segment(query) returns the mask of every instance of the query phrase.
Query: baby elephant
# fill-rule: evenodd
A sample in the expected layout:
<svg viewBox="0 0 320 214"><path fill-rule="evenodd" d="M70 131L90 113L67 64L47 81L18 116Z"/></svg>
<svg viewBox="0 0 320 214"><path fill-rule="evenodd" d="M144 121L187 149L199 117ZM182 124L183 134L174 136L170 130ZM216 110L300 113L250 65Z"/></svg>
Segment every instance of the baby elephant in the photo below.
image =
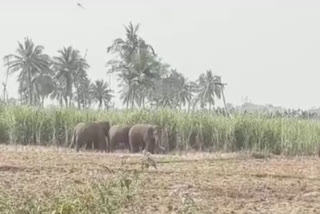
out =
<svg viewBox="0 0 320 214"><path fill-rule="evenodd" d="M131 126L125 125L115 125L111 127L109 131L109 137L110 141L109 146L110 151L113 152L114 149L122 143L126 149L130 150L129 140L129 136L128 136Z"/></svg>
<svg viewBox="0 0 320 214"><path fill-rule="evenodd" d="M133 126L132 126L129 132L129 139L130 149L132 153L136 153L140 151L140 149L142 150L146 150L152 154L156 153L154 152L159 149L164 150L164 148L160 146L160 127L154 125L146 124L137 124Z"/></svg>
<svg viewBox="0 0 320 214"><path fill-rule="evenodd" d="M108 139L108 134L110 127L110 123L107 121L103 121L99 122L96 122L80 123L75 126L73 134L72 144L76 146L76 151L79 151L80 148L85 145L87 150L88 149L101 150L106 151L107 149L106 136Z"/></svg>

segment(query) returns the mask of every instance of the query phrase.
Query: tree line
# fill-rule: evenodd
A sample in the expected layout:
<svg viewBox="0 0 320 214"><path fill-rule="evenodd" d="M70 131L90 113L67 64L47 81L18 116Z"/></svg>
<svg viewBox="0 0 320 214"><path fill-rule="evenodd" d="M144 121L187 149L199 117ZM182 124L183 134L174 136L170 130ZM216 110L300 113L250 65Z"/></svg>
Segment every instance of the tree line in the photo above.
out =
<svg viewBox="0 0 320 214"><path fill-rule="evenodd" d="M130 22L125 28L125 38L116 38L111 45L107 47L107 53L112 54L113 58L106 63L107 74L116 74L119 80L119 96L126 108L139 108L164 107L184 109L203 109L214 110L216 99L222 99L225 107L225 113L227 113L226 103L224 95L224 89L225 85L222 81L220 76L214 75L212 71L208 70L200 75L198 79L194 81L189 81L183 74L172 68L169 64L162 62L162 60L156 53L153 47L138 35L140 24L135 25ZM115 95L113 90L109 86L107 82L102 79L93 81L89 79L88 72L90 67L86 59L86 52L83 56L79 50L70 47L64 47L58 51L56 56L51 57L45 53L43 46L37 45L29 38L25 38L24 43L18 42L18 47L15 54L9 54L4 57L4 62L8 69L6 74L18 73L18 84L19 100L20 104L35 105L43 106L44 100L48 98L58 101L61 107L68 107L75 106L80 109L84 109L92 107L92 105L97 104L99 108L111 108L111 102ZM3 97L6 101L6 83L3 83L4 88Z"/></svg>

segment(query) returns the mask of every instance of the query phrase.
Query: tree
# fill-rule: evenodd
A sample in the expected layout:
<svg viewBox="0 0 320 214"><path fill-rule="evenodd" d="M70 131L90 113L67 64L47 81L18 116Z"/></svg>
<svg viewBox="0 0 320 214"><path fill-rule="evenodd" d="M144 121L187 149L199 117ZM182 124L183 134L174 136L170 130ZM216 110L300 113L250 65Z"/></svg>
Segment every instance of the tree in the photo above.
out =
<svg viewBox="0 0 320 214"><path fill-rule="evenodd" d="M44 103L44 99L48 97L55 89L55 85L53 81L51 76L47 74L42 74L34 77L32 81L33 87L34 87L35 97L36 100L39 100L40 105L43 107Z"/></svg>
<svg viewBox="0 0 320 214"><path fill-rule="evenodd" d="M45 47L41 46L36 46L31 39L25 38L24 44L18 42L19 47L16 51L16 54L10 54L4 57L5 63L8 67L10 75L11 74L16 72L20 72L19 73L18 77L20 92L25 92L28 99L28 104L33 105L33 98L34 97L33 92L34 92L33 88L33 84L32 80L35 74L49 73L49 68L50 60L49 56L43 53ZM27 88L27 93L26 91Z"/></svg>
<svg viewBox="0 0 320 214"><path fill-rule="evenodd" d="M198 79L197 82L197 95L195 100L195 104L196 104L200 103L200 107L203 108L208 105L210 111L215 104L215 96L219 98L220 100L221 96L221 89L222 91L221 77L213 75L212 71L208 70L205 74L201 74Z"/></svg>
<svg viewBox="0 0 320 214"><path fill-rule="evenodd" d="M181 109L182 106L184 106L191 101L192 97L192 91L191 89L192 85L187 80L183 75L175 70L172 70L171 73L170 77L173 85L173 90L175 91L170 92L174 94L174 100L176 101L176 105Z"/></svg>
<svg viewBox="0 0 320 214"><path fill-rule="evenodd" d="M76 97L75 98L78 102L78 108L83 108L83 109L91 107L92 104L94 100L93 98L92 89L92 85L91 81L87 78L83 80L82 80L77 91Z"/></svg>
<svg viewBox="0 0 320 214"><path fill-rule="evenodd" d="M86 61L85 58L80 58L79 62L78 63L78 69L75 71L74 76L74 83L76 90L77 97L78 109L80 109L81 101L83 105L85 101L84 96L85 95L80 93L85 93L87 92L83 91L83 88L86 88L90 86L90 80L88 79L87 70L89 67L89 66ZM82 96L82 100L80 99Z"/></svg>
<svg viewBox="0 0 320 214"><path fill-rule="evenodd" d="M174 72L176 71L172 70L170 71L169 71L163 76L161 78L158 82L157 87L158 88L157 93L154 93L153 96L157 103L157 107L161 106L162 107L167 107L174 108L178 106L177 93L178 89L177 86L177 79L174 79L178 76L175 76Z"/></svg>
<svg viewBox="0 0 320 214"><path fill-rule="evenodd" d="M188 110L189 112L191 108L194 103L193 103L195 99L195 95L193 94L197 93L198 86L196 82L192 81L190 81L187 83L188 91L188 92L190 95L191 96L187 103L188 105Z"/></svg>
<svg viewBox="0 0 320 214"><path fill-rule="evenodd" d="M55 81L54 82L54 90L52 94L51 92L50 99L54 99L58 100L60 107L63 107L63 103L64 99L65 88L62 82L57 80Z"/></svg>
<svg viewBox="0 0 320 214"><path fill-rule="evenodd" d="M156 104L157 107L161 106L164 107L176 108L179 107L180 109L190 103L192 99L193 94L192 93L191 82L187 81L187 79L180 73L173 69L169 71L164 70L160 79L156 83L157 92L152 94L152 99Z"/></svg>
<svg viewBox="0 0 320 214"><path fill-rule="evenodd" d="M147 44L142 38L137 35L140 25L134 25L130 22L129 26L125 26L126 34L126 39L119 38L115 39L112 45L107 48L107 52L110 52L116 54L116 59L108 61L107 66L111 67L110 72L116 72L121 81L120 86L121 88L120 97L128 109L130 103L132 109L136 103L140 107L145 105L145 100L149 91L155 86L153 80L157 75L154 69L158 62L154 59L156 55L151 45Z"/></svg>
<svg viewBox="0 0 320 214"><path fill-rule="evenodd" d="M139 31L140 26L139 24L135 25L134 25L130 22L128 26L124 26L126 31L126 39L119 38L115 39L112 45L107 48L107 52L109 53L110 52L118 54L119 57L123 63L127 65L132 63L136 57L138 57L141 53L145 52L155 54L153 47L145 42L144 40L137 35L138 29Z"/></svg>
<svg viewBox="0 0 320 214"><path fill-rule="evenodd" d="M226 83L222 83L221 81L221 77L219 76L217 76L216 79L216 87L218 87L221 94L223 100L224 108L226 115L226 116L230 116L229 109L226 102L224 91Z"/></svg>
<svg viewBox="0 0 320 214"><path fill-rule="evenodd" d="M113 90L109 89L108 84L102 80L96 80L92 85L92 90L93 98L98 104L100 110L103 104L107 109L110 105L111 98L114 97L111 95L112 91Z"/></svg>
<svg viewBox="0 0 320 214"><path fill-rule="evenodd" d="M75 80L79 79L78 75L82 74L81 72L88 68L89 66L86 62L84 58L81 58L80 53L79 51L74 49L70 46L68 48L64 48L58 51L59 55L61 56L54 57L56 72L55 78L62 82L65 88L64 90L63 97L66 107L69 107L71 103L72 97L73 99L72 92L72 88L74 84Z"/></svg>

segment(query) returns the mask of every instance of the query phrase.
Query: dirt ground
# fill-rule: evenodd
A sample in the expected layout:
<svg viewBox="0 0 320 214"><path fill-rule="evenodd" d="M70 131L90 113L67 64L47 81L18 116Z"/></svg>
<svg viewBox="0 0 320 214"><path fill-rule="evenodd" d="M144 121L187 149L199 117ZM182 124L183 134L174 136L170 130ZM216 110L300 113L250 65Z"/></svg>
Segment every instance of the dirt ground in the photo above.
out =
<svg viewBox="0 0 320 214"><path fill-rule="evenodd" d="M166 155L156 155L151 157L156 163L156 168L150 167L142 172L144 181L148 181L139 192L141 202L145 208L145 213L178 213L180 206L185 206L190 209L184 213L268 213L272 214L279 213L301 214L306 213L320 213L320 159L316 157L293 157L287 158L277 157L262 159L254 159L248 155L232 154L194 154ZM90 181L92 174L107 178L112 171L123 170L123 165L126 164L126 170L139 169L145 156L141 154L133 155L120 153L108 154L88 152L78 153L64 149L35 147L24 147L2 146L0 150L0 189L5 190L7 194L25 194L29 192L44 197L54 191L76 184L80 186L83 181Z"/></svg>

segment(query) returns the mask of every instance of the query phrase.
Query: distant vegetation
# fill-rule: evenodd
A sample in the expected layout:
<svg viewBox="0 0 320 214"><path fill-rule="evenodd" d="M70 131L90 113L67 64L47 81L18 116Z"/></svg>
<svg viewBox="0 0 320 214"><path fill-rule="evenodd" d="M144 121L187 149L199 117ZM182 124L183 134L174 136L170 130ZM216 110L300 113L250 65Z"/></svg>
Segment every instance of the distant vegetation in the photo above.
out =
<svg viewBox="0 0 320 214"><path fill-rule="evenodd" d="M125 37L115 39L105 50L114 57L106 63L106 76L111 73L117 74L119 81L120 91L118 95L111 89L106 81L102 79L92 81L88 77L89 65L86 59L78 50L70 46L58 50L57 55L52 57L46 54L43 46L34 44L32 40L27 37L23 43L19 43L16 53L5 56L4 61L7 68L7 75L18 72L18 99L8 98L6 89L8 80L3 81L3 95L1 99L0 114L0 142L11 144L35 144L65 146L69 145L73 127L77 122L107 119L114 123L132 124L145 122L157 124L163 128L162 141L168 151L179 150L224 151L264 151L276 154L316 154L320 140L320 123L317 111L287 110L270 106L262 106L246 103L241 107L236 107L226 103L224 88L226 84L222 83L221 77L214 75L210 69L200 75L197 80L191 81L169 65L163 62L151 45L138 35L139 25L130 24L125 29ZM60 108L39 109L47 98L58 101ZM112 100L115 96L119 96L126 110L117 110L113 108ZM216 108L216 99L221 99L224 104L223 108ZM108 111L93 111L94 106Z"/></svg>
<svg viewBox="0 0 320 214"><path fill-rule="evenodd" d="M113 55L113 59L108 61L106 65L106 74L114 73L118 76L120 89L119 95L115 95L114 91L110 88L107 82L103 78L93 81L88 78L88 74L90 66L86 59L86 54L83 56L80 51L70 46L58 50L57 55L52 57L46 54L43 46L35 44L30 38L26 38L23 44L19 42L17 50L15 54L10 54L4 57L4 62L8 69L6 74L18 73L18 83L19 100L15 103L37 106L43 106L44 99L48 98L58 101L61 107L69 107L74 106L80 109L87 109L96 106L107 109L112 108L112 97L119 96L126 108L148 108L153 107L158 108L162 107L192 109L207 109L212 110L215 106L215 100L222 98L226 107L224 92L224 85L221 81L221 77L214 75L212 71L208 70L204 73L200 75L196 81L190 81L181 73L162 61L155 51L152 46L139 36L138 32L140 25L133 25L131 22L125 29L125 38L116 38L111 45L106 47L108 53ZM7 82L4 80L3 101L8 102L6 87Z"/></svg>
<svg viewBox="0 0 320 214"><path fill-rule="evenodd" d="M92 111L69 109L46 109L30 107L16 107L4 106L0 108L0 141L7 144L40 145L45 145L68 146L70 142L72 130L75 124L81 121L109 120L114 124L122 124L151 123L159 125L163 128L161 141L168 151L183 151L187 150L206 151L221 151L225 152L240 151L255 151L289 155L302 154L312 155L317 153L320 140L320 121L313 119L308 120L294 117L293 118L259 114L235 114L230 118L218 113L207 111L201 111L189 113L183 111L170 109L148 110L129 110Z"/></svg>

